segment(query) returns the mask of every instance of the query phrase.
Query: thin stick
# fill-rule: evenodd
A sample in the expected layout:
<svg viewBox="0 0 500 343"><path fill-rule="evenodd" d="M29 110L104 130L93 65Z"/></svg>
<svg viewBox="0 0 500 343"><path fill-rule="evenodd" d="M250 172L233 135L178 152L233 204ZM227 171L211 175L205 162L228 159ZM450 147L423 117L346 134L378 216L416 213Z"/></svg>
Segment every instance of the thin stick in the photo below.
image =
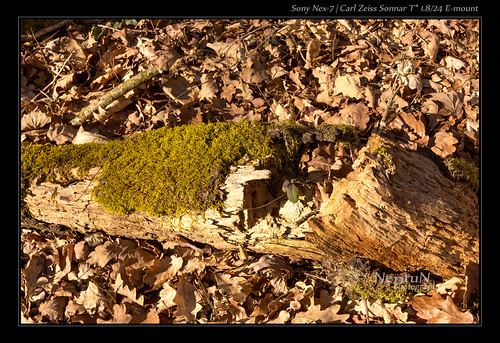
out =
<svg viewBox="0 0 500 343"><path fill-rule="evenodd" d="M96 101L92 101L88 106L81 110L77 116L70 121L70 124L74 126L78 126L88 120L99 107L104 109L114 101L129 91L141 85L160 73L160 69L154 66L141 72L128 80L115 87L110 91Z"/></svg>
<svg viewBox="0 0 500 343"><path fill-rule="evenodd" d="M377 129L376 133L379 134L385 129L387 123L386 122L389 115L390 109L392 106L394 99L396 95L402 87L402 83L400 82L398 87L395 89L390 98L388 101L387 106L385 110L382 118L379 124L378 131Z"/></svg>

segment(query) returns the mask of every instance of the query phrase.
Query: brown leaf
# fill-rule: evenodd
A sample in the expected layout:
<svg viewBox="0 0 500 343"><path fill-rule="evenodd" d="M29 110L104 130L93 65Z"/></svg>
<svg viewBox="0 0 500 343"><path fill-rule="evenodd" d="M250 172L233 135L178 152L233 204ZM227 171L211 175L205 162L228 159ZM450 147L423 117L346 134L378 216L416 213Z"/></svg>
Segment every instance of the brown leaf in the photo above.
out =
<svg viewBox="0 0 500 343"><path fill-rule="evenodd" d="M83 144L93 142L102 144L110 141L111 140L102 135L89 131L85 131L82 125L73 139L72 143L77 145L78 144Z"/></svg>
<svg viewBox="0 0 500 343"><path fill-rule="evenodd" d="M207 43L207 47L213 49L217 54L217 55L226 59L230 65L236 63L242 59L243 49L240 49L239 43L236 40L231 42L223 42Z"/></svg>
<svg viewBox="0 0 500 343"><path fill-rule="evenodd" d="M246 279L242 277L236 276L232 276L226 273L215 273L215 279L217 283L218 288L221 293L231 297L240 304L244 302L247 296L250 292L249 285Z"/></svg>
<svg viewBox="0 0 500 343"><path fill-rule="evenodd" d="M77 299L76 298L77 303L81 304L88 310L107 308L109 304L108 299L104 295L97 284L91 281L88 284L88 285L86 290L81 292L80 293Z"/></svg>
<svg viewBox="0 0 500 343"><path fill-rule="evenodd" d="M51 122L51 118L44 113L40 111L34 111L24 115L21 119L21 131L25 131L39 129L43 127Z"/></svg>
<svg viewBox="0 0 500 343"><path fill-rule="evenodd" d="M346 75L337 77L335 81L335 86L334 88L335 94L341 93L347 96L358 100L363 98L364 91L362 86L360 84L359 77L353 76L348 74Z"/></svg>
<svg viewBox="0 0 500 343"><path fill-rule="evenodd" d="M193 285L192 283L186 281L185 277L180 276L177 285L177 291L175 296L173 300L177 306L175 314L179 319L184 318L187 322L191 322L195 319L196 315L203 307L198 303L201 301L201 295Z"/></svg>
<svg viewBox="0 0 500 343"><path fill-rule="evenodd" d="M455 91L451 91L446 93L430 93L425 96L430 100L437 102L441 105L437 113L443 116L447 116L452 115L458 119L462 118L463 112L463 102Z"/></svg>
<svg viewBox="0 0 500 343"><path fill-rule="evenodd" d="M243 68L240 75L242 80L246 83L251 84L259 84L265 81L269 81L269 74L267 69L267 65L265 62L261 62L259 56L261 55L253 55L247 59L247 66Z"/></svg>
<svg viewBox="0 0 500 343"><path fill-rule="evenodd" d="M164 283L163 288L159 293L160 298L156 304L157 307L160 312L171 307L175 306L174 298L176 297L176 290L169 285L168 283Z"/></svg>
<svg viewBox="0 0 500 343"><path fill-rule="evenodd" d="M439 37L435 34L429 31L425 31L420 34L422 38L426 39L427 41L423 48L426 54L429 58L431 62L435 62L439 49L439 41L440 43Z"/></svg>
<svg viewBox="0 0 500 343"><path fill-rule="evenodd" d="M305 68L310 68L315 58L319 55L321 43L318 39L313 39L308 42L308 43L306 51L306 63Z"/></svg>
<svg viewBox="0 0 500 343"><path fill-rule="evenodd" d="M213 98L217 96L218 88L217 83L212 77L210 74L203 74L200 79L201 83L201 90L199 94L199 96L200 100L204 100L204 99L209 101Z"/></svg>
<svg viewBox="0 0 500 343"><path fill-rule="evenodd" d="M54 123L50 127L47 133L47 138L59 145L70 143L72 142L78 131L78 128L68 124Z"/></svg>
<svg viewBox="0 0 500 343"><path fill-rule="evenodd" d="M320 310L321 306L319 304L309 307L308 311L304 312L300 312L295 315L291 322L294 323L347 323L347 318L348 320L351 314L337 314L341 306L338 304L333 305L323 310Z"/></svg>
<svg viewBox="0 0 500 343"><path fill-rule="evenodd" d="M183 264L183 258L172 255L171 258L165 257L160 260L156 260L153 265L149 268L144 276L143 281L148 284L152 286L152 291L161 288L166 281L172 279L180 269Z"/></svg>
<svg viewBox="0 0 500 343"><path fill-rule="evenodd" d="M343 122L348 123L357 127L361 131L366 130L370 117L368 114L368 107L362 103L351 103L344 107L340 112Z"/></svg>
<svg viewBox="0 0 500 343"><path fill-rule="evenodd" d="M446 296L444 298L434 290L432 290L427 295L417 296L413 297L411 305L417 312L417 316L428 321L426 323L443 323L466 324L475 323L475 317L469 312L462 312L455 304L450 296Z"/></svg>
<svg viewBox="0 0 500 343"><path fill-rule="evenodd" d="M400 112L399 114L406 125L408 125L418 136L423 137L425 136L426 132L425 124L420 120L420 116L416 113L410 113Z"/></svg>
<svg viewBox="0 0 500 343"><path fill-rule="evenodd" d="M48 300L41 303L39 307L39 311L42 315L47 317L50 322L56 322L64 320L64 313L65 307L68 301L68 297L53 297Z"/></svg>
<svg viewBox="0 0 500 343"><path fill-rule="evenodd" d="M131 320L132 319L132 315L126 313L126 305L124 304L114 304L113 307L113 318L109 321L103 320L99 318L97 319L97 323L100 324L128 324Z"/></svg>
<svg viewBox="0 0 500 343"><path fill-rule="evenodd" d="M145 305L144 304L144 295L139 295L137 294L137 290L136 288L126 284L122 278L122 274L118 273L117 277L113 286L113 287L117 293L125 296L141 306Z"/></svg>
<svg viewBox="0 0 500 343"><path fill-rule="evenodd" d="M87 262L90 264L96 265L102 268L108 263L111 259L116 257L116 253L113 250L113 243L106 241L105 243L98 246L89 254Z"/></svg>
<svg viewBox="0 0 500 343"><path fill-rule="evenodd" d="M456 147L454 146L458 141L451 132L447 132L439 131L434 136L434 146L431 147L431 150L436 154L444 158L456 151Z"/></svg>

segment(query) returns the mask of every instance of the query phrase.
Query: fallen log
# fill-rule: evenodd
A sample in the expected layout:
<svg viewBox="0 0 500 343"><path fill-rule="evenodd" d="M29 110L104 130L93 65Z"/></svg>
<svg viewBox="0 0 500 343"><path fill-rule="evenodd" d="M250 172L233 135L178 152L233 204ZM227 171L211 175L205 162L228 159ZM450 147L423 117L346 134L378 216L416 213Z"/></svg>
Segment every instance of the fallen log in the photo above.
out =
<svg viewBox="0 0 500 343"><path fill-rule="evenodd" d="M359 256L373 260L396 271L426 270L444 277L460 273L468 262L479 262L479 213L477 195L464 184L448 179L431 159L415 151L409 151L395 143L379 136L372 136L363 148L352 166L353 170L344 178L333 181L333 191L329 199L317 209L311 200L301 197L300 201L293 203L283 196L278 197L272 189L276 179L283 180L274 168L246 164L233 166L219 189L224 196L222 208L202 211L188 211L176 216L147 214L139 211L121 214L112 213L104 208L87 189L98 188L100 181L95 176L101 168L93 168L83 175L70 182L47 181L33 180L24 199L33 217L44 222L63 225L84 233L102 231L111 235L168 241L183 237L221 249L237 250L242 248L261 253L285 255L322 261L329 260L336 262ZM312 142L309 133L302 135L302 140Z"/></svg>
<svg viewBox="0 0 500 343"><path fill-rule="evenodd" d="M318 215L308 220L314 231L311 240L316 242L319 247L334 259L341 259L347 256L358 255L378 262L397 271L425 269L441 276L451 276L463 272L463 267L470 262L479 263L479 208L476 194L465 184L452 181L444 176L438 167L432 160L417 152L409 151L386 139L373 135L360 153L353 166L354 171L345 178L334 184L334 190L329 200L322 208Z"/></svg>

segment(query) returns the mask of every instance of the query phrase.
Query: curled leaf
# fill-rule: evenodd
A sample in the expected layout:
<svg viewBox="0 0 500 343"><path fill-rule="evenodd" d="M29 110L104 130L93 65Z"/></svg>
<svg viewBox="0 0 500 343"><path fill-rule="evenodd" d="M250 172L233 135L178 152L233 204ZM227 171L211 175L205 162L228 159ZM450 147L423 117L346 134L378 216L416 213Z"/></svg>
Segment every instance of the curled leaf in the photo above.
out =
<svg viewBox="0 0 500 343"><path fill-rule="evenodd" d="M288 198L290 202L294 203L298 203L299 191L296 185L292 183L286 188L286 193Z"/></svg>

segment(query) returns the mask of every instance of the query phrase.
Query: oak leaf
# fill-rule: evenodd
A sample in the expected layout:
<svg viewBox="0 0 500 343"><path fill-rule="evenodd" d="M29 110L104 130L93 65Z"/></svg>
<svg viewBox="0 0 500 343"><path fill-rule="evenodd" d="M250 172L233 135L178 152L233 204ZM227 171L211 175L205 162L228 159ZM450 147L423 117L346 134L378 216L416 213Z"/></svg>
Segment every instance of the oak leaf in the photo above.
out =
<svg viewBox="0 0 500 343"><path fill-rule="evenodd" d="M367 127L370 117L368 114L368 107L362 103L351 103L344 107L340 112L343 122L348 123L357 127L360 131L364 131Z"/></svg>
<svg viewBox="0 0 500 343"><path fill-rule="evenodd" d="M455 145L458 141L451 132L446 132L440 131L435 134L434 146L431 147L431 150L436 154L444 158L455 152L456 148Z"/></svg>
<svg viewBox="0 0 500 343"><path fill-rule="evenodd" d="M132 319L132 315L126 313L126 305L124 304L114 304L113 307L113 318L109 321L103 320L99 318L97 319L97 323L100 324L128 324L131 320Z"/></svg>
<svg viewBox="0 0 500 343"><path fill-rule="evenodd" d="M417 312L417 316L428 321L426 323L445 323L464 324L475 323L475 318L469 311L463 312L457 307L453 301L452 297L448 296L442 297L436 290L432 290L427 295L417 296L413 297L411 305Z"/></svg>
<svg viewBox="0 0 500 343"><path fill-rule="evenodd" d="M351 314L338 314L341 306L338 304L333 305L321 311L321 307L318 303L318 305L313 305L305 312L300 312L296 314L294 318L291 322L294 323L347 323L347 318L348 320Z"/></svg>
<svg viewBox="0 0 500 343"><path fill-rule="evenodd" d="M202 309L200 302L202 298L199 292L192 283L188 282L183 276L180 276L180 280L177 284L177 292L173 300L177 307L175 314L179 319L183 318L188 322L192 322L196 318L196 314Z"/></svg>
<svg viewBox="0 0 500 343"><path fill-rule="evenodd" d="M364 91L362 86L360 84L359 77L353 76L348 74L346 75L337 77L335 81L334 94L342 93L344 95L358 100L363 98Z"/></svg>
<svg viewBox="0 0 500 343"><path fill-rule="evenodd" d="M41 303L39 307L39 311L42 315L47 317L50 322L55 322L63 320L64 316L64 312L66 305L68 301L68 297L53 297Z"/></svg>
<svg viewBox="0 0 500 343"><path fill-rule="evenodd" d="M25 131L39 129L45 126L46 125L51 123L51 118L44 113L40 111L34 111L24 115L21 119L21 131Z"/></svg>

